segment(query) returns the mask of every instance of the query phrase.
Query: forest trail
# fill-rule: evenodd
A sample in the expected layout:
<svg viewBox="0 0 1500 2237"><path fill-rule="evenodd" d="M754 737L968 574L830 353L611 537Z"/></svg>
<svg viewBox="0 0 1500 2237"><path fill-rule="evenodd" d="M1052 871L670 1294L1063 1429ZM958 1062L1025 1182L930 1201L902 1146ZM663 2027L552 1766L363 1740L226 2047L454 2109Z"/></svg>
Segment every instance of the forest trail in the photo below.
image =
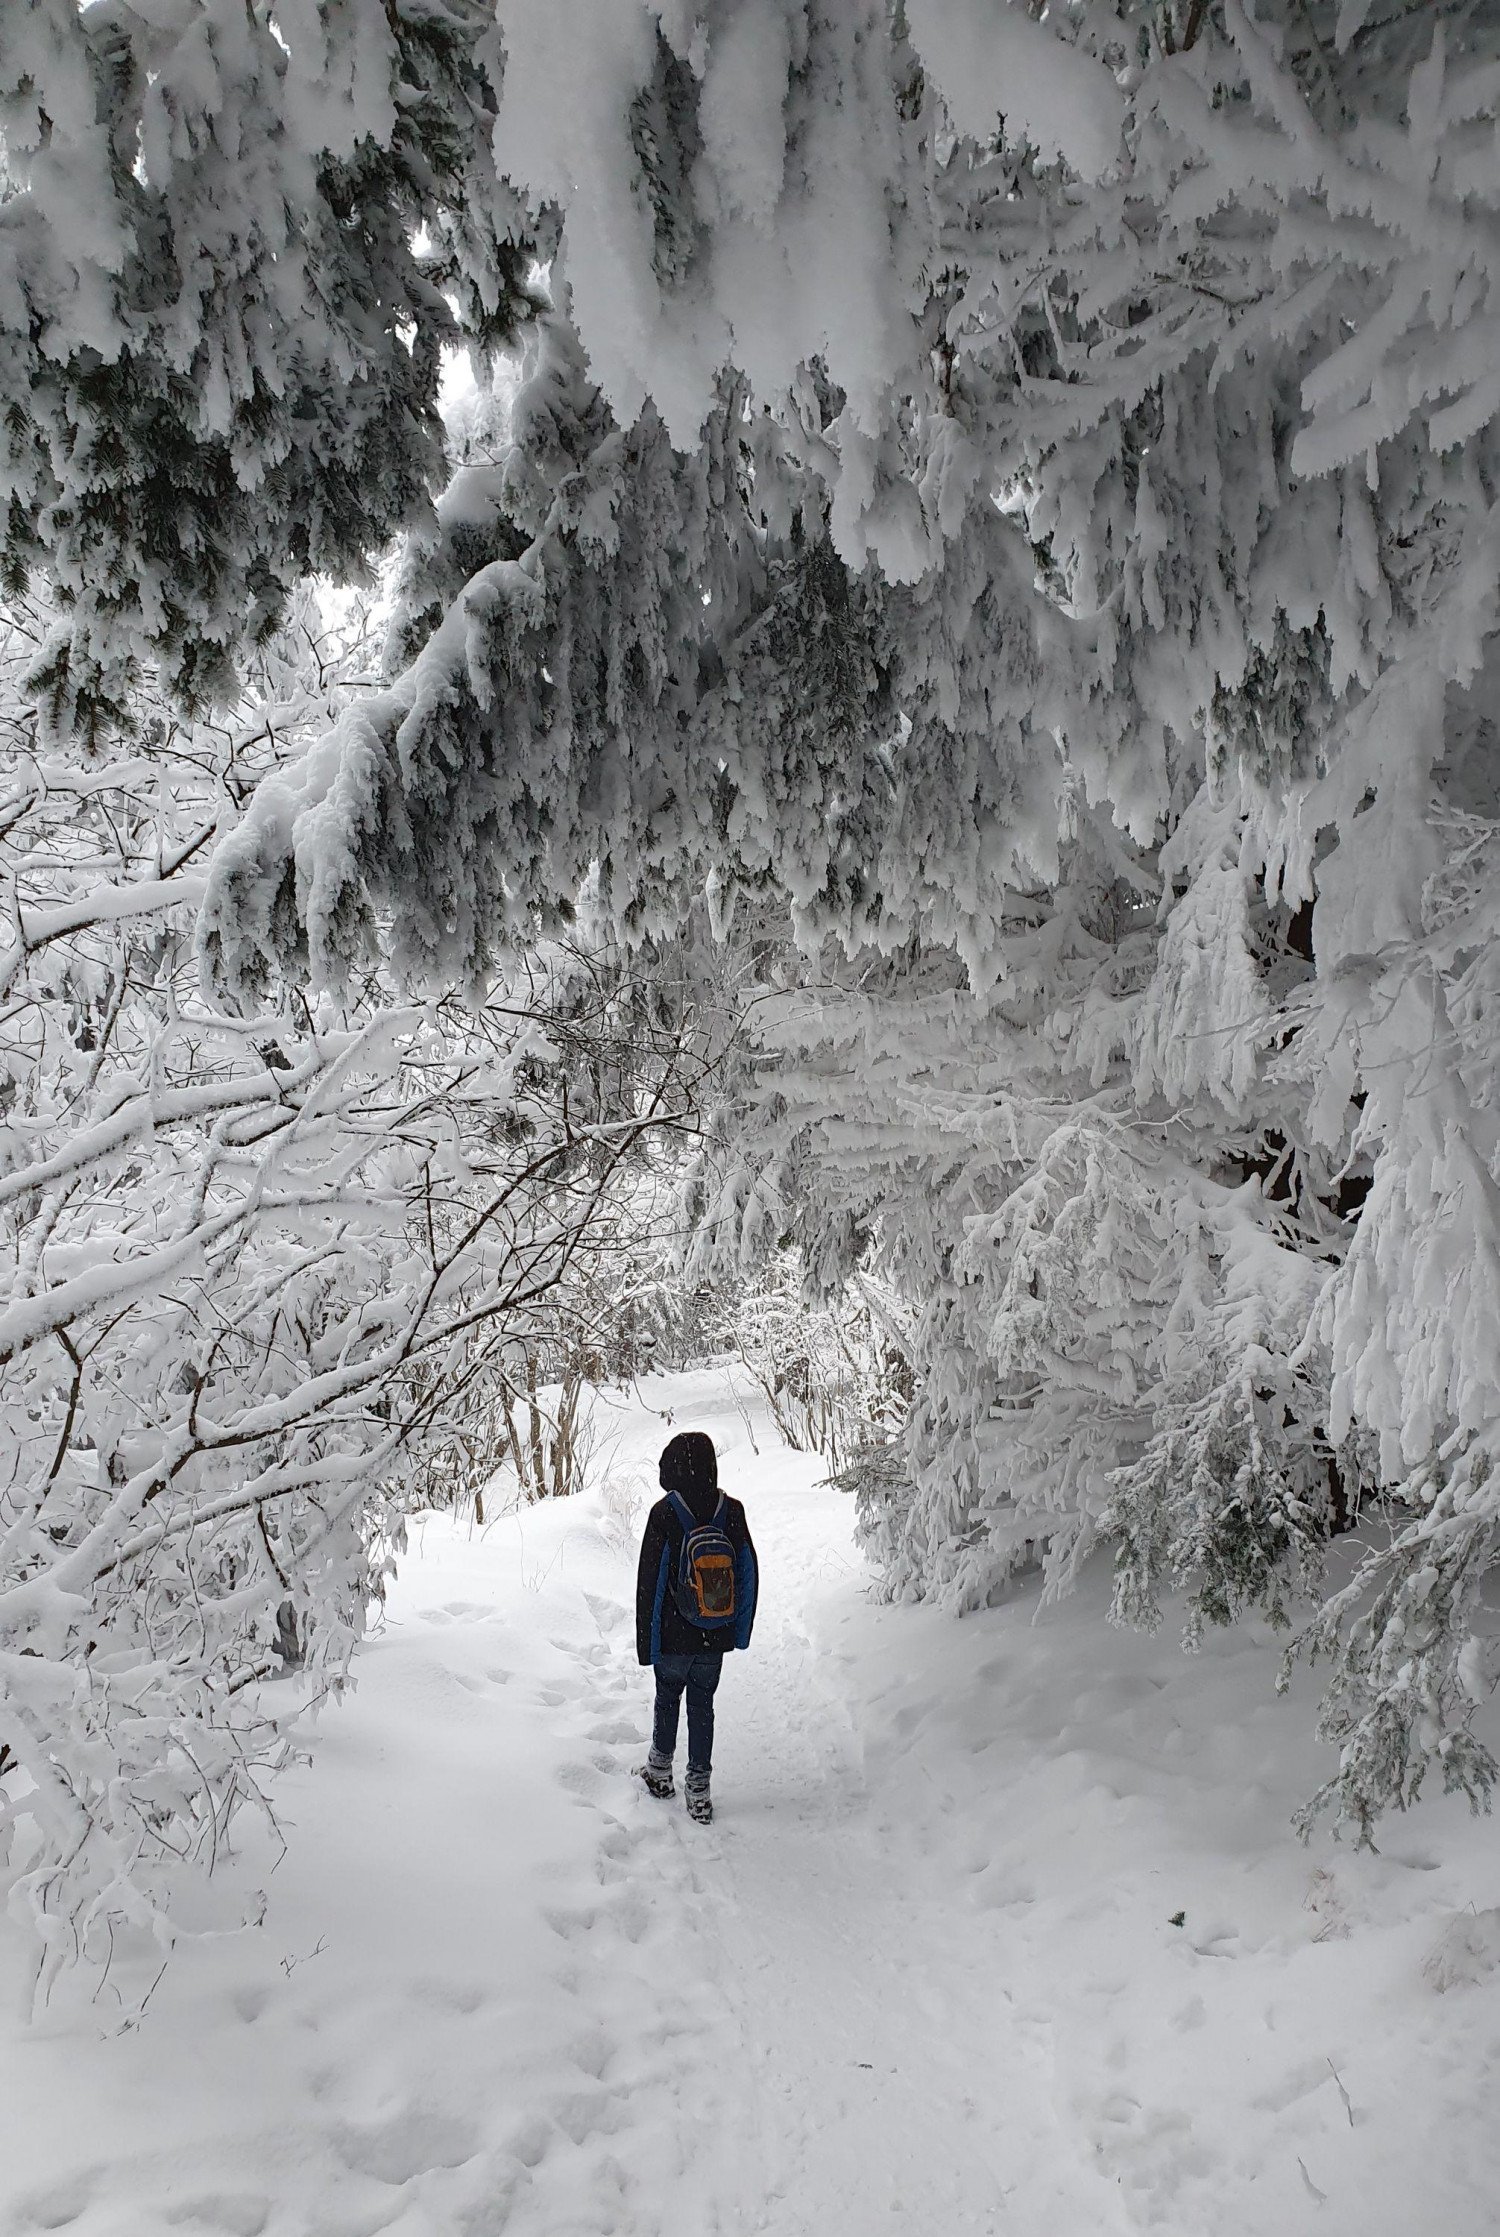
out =
<svg viewBox="0 0 1500 2237"><path fill-rule="evenodd" d="M1104 1626L1099 1581L1038 1621L1034 1590L969 1621L875 1605L850 1539L851 1511L719 1376L659 1378L608 1412L590 1493L471 1532L437 1518L421 1525L348 1704L324 1714L278 1800L288 1842L259 1931L184 1944L141 2015L129 1961L91 2004L75 1985L30 2033L0 2031L6 2098L0 2236L376 2237L1099 2237L1150 2229L1175 2237L1489 2232L1500 2172L1490 2105L1500 2044L1493 1836L1444 1804L1395 1828L1379 1858L1296 1845L1286 1816L1314 1775L1305 1714L1274 1702L1274 1648L1235 1634L1196 1659ZM629 1777L647 1735L650 1681L635 1663L631 1609L636 1536L660 1444L681 1427L709 1428L758 1538L764 1597L751 1653L731 1659L719 1696L715 1825L700 1829ZM274 1853L250 1834L243 1868L262 1873Z"/></svg>
<svg viewBox="0 0 1500 2237"><path fill-rule="evenodd" d="M808 1463L782 1460L753 1498L763 1574L762 1614L750 1653L729 1663L719 1697L718 1821L706 1832L689 1824L681 1806L619 1791L614 1764L597 1764L589 1794L608 1819L600 1850L628 1864L626 1894L651 1950L635 2011L643 2036L665 2038L687 1984L706 2022L684 2045L668 2155L677 2190L670 2213L651 2200L636 2217L614 2218L603 2195L591 2229L803 2233L908 2230L977 2237L1006 2228L1012 2200L1038 2230L1116 2227L1116 2204L1091 2168L1076 2166L1050 2098L1045 2056L1017 2019L1002 1977L998 1934L933 1869L932 1856L884 1811L865 1762L845 1656L809 1635L809 1620L859 1598L868 1581L850 1560L848 1505L814 1489ZM618 1689L642 1700L629 1623L609 1624L610 1652L584 1663L602 1738ZM639 1756L646 1723L639 1711L624 1751ZM635 2168L629 2187L650 2191L649 2174Z"/></svg>
<svg viewBox="0 0 1500 2237"><path fill-rule="evenodd" d="M760 1651L727 1673L724 1817L712 1850L697 1855L691 1826L672 1827L706 1892L699 1934L717 1954L733 2041L722 2122L732 2122L736 2102L748 2109L758 2171L744 2198L756 2208L742 2223L726 2210L723 2228L762 2228L794 2237L854 2229L943 2231L946 2237L983 2237L1013 2225L1012 2205L1038 2230L1116 2227L1116 2206L1091 2168L1079 2166L1052 2101L1045 2049L1017 2022L997 1934L882 1803L880 1783L868 1774L844 1663L821 1652L803 1621L825 1563L824 1598L835 1605L851 1585L840 1553L843 1521L801 1491L768 1500L767 1616Z"/></svg>

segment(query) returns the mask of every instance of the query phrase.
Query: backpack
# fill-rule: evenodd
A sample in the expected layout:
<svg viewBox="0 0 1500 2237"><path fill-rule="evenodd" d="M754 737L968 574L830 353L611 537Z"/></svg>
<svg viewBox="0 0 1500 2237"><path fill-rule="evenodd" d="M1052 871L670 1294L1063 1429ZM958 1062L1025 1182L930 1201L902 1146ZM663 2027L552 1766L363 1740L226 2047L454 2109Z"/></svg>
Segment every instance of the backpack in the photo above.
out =
<svg viewBox="0 0 1500 2237"><path fill-rule="evenodd" d="M682 1523L684 1533L676 1583L676 1598L680 1612L688 1622L703 1630L727 1629L735 1624L737 1613L736 1554L722 1523L727 1501L721 1492L713 1519L700 1523L676 1491L667 1496Z"/></svg>

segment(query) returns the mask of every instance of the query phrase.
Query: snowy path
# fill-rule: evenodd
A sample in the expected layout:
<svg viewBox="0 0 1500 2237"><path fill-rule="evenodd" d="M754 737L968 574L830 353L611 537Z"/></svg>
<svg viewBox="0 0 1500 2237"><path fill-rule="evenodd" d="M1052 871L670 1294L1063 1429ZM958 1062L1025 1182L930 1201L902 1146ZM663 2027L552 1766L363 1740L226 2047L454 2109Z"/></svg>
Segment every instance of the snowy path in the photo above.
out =
<svg viewBox="0 0 1500 2237"><path fill-rule="evenodd" d="M0 2237L60 2229L86 2237L658 2237L1092 2237L1152 2229L1177 2237L1284 2237L1287 2230L1488 2237L1500 2198L1500 2151L1489 2112L1500 2045L1494 1834L1443 1805L1393 1830L1381 1858L1297 1848L1285 1819L1314 1774L1305 1713L1274 1703L1266 1648L1236 1637L1187 1664L1169 1640L1132 1640L1101 1625L1097 1591L1034 1627L1029 1599L966 1622L870 1604L843 1503L727 1403L723 1385L706 1376L660 1383L615 1424L604 1493L469 1533L425 1525L347 1707L325 1716L280 1800L289 1840L261 1931L183 1947L137 2025L111 1985L92 2005L60 2000L32 2033L0 2032ZM749 1506L763 1562L763 1613L751 1654L732 1660L721 1688L715 1826L699 1830L628 1777L646 1736L649 1684L633 1661L631 1493L643 1496L667 1428L710 1427ZM1422 1961L1456 1936L1475 1951L1440 1995Z"/></svg>
<svg viewBox="0 0 1500 2237"><path fill-rule="evenodd" d="M722 1948L741 2047L734 2088L753 2108L762 2135L764 2212L748 2224L796 2236L859 2226L979 2236L1003 2227L1005 2201L1022 2196L1038 2228L1095 2228L1103 2205L1097 2176L1072 2166L1044 2081L982 1946L994 1937L935 1876L898 1827L880 1821L840 1676L803 1629L808 1577L826 1551L827 1517L806 1507L781 1515L766 1562L767 1624L757 1652L729 1672L724 1757L727 1818L707 1867L714 1898L703 1928Z"/></svg>

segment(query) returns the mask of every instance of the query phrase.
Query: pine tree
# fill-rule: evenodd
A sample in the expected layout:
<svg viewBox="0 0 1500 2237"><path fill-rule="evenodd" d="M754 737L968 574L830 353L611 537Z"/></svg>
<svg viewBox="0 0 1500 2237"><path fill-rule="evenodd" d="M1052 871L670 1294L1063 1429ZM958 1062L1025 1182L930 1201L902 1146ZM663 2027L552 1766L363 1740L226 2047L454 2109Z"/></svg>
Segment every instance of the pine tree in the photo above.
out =
<svg viewBox="0 0 1500 2237"><path fill-rule="evenodd" d="M312 573L359 581L388 537L421 521L446 469L436 402L442 348L465 338L481 349L509 341L531 308L519 207L493 173L485 41L493 26L480 0L368 7L355 0L198 0L182 11L38 0L0 22L0 123L7 185L1 211L0 475L7 502L2 569L12 592L39 572L63 612L36 665L34 686L59 730L128 722L130 683L148 656L190 710L233 700L238 657L277 629L292 591Z"/></svg>

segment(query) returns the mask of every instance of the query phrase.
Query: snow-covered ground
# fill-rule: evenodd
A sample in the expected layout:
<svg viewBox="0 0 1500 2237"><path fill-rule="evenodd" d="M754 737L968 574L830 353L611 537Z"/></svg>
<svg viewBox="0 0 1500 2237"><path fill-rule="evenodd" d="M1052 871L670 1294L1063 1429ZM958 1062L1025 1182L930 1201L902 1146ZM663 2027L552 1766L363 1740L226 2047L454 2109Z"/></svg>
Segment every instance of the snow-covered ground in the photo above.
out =
<svg viewBox="0 0 1500 2237"><path fill-rule="evenodd" d="M1274 1646L1247 1632L1212 1641L1200 1658L1104 1626L1105 1578L1037 1621L1034 1592L966 1621L870 1603L848 1506L716 1377L660 1378L610 1415L593 1492L471 1532L434 1519L421 1526L348 1705L326 1713L278 1799L290 1842L258 1932L183 1945L136 2022L110 1983L90 2006L71 1989L30 2030L0 2022L0 2233L102 2237L628 2237L1068 2236L1151 2228L1188 2237L1487 2235L1500 2219L1500 2135L1492 2110L1500 2042L1500 1873L1493 1829L1443 1801L1389 1827L1380 1856L1295 1842L1287 1818L1320 1774L1307 1703L1273 1697ZM636 1516L668 1433L708 1427L758 1536L764 1599L752 1653L731 1660L719 1697L715 1826L699 1830L628 1777L646 1736L649 1678L635 1666L631 1617Z"/></svg>

